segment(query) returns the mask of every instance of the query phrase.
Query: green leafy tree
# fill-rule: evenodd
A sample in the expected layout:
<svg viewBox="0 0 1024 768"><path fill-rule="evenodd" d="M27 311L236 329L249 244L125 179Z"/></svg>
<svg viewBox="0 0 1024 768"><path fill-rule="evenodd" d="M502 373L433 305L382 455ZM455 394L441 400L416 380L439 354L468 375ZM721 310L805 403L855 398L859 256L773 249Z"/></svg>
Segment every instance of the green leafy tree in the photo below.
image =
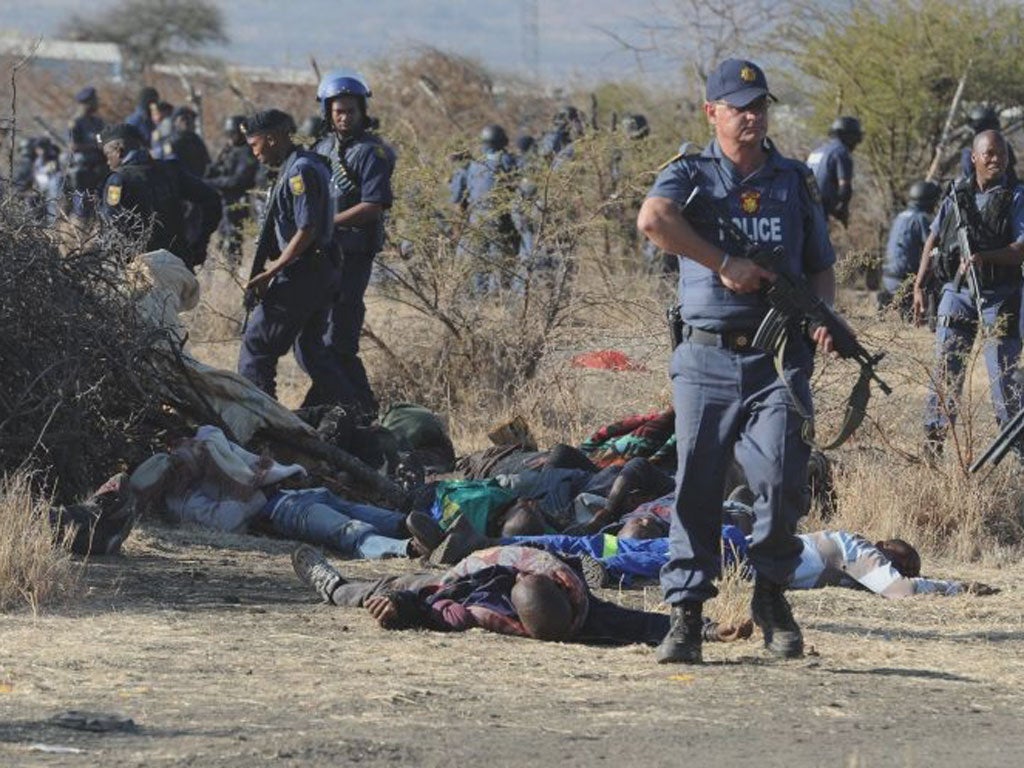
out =
<svg viewBox="0 0 1024 768"><path fill-rule="evenodd" d="M822 131L839 114L853 114L860 118L866 137L857 155L870 169L892 211L899 207L910 183L924 176L930 165L960 78L968 73L960 111L953 126L962 125L964 109L982 102L1002 107L1021 103L1024 98L1024 61L1020 56L1024 12L1018 3L965 0L854 0L848 8L817 16L813 23L786 35L789 41L803 41L791 52L800 71L810 78L809 98L814 108L814 125ZM946 169L959 146L948 147ZM958 139L965 142L967 134L961 130Z"/></svg>
<svg viewBox="0 0 1024 768"><path fill-rule="evenodd" d="M225 43L228 39L224 29L224 18L220 9L208 0L123 0L102 13L84 17L76 14L62 27L61 34L73 40L114 43L119 46L130 70L144 71L156 64L164 63L210 43Z"/></svg>

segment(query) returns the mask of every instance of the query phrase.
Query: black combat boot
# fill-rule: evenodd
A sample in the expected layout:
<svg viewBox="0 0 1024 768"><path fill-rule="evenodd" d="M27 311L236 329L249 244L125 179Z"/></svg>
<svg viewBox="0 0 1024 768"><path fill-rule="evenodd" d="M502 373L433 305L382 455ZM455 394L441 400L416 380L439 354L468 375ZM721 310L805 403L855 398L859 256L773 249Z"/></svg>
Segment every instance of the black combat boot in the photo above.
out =
<svg viewBox="0 0 1024 768"><path fill-rule="evenodd" d="M751 607L751 612L754 623L760 627L763 633L766 647L771 653L784 658L797 658L803 655L803 640L801 631L794 619L782 587L760 577L756 577Z"/></svg>
<svg viewBox="0 0 1024 768"><path fill-rule="evenodd" d="M656 658L659 663L677 663L698 664L702 663L702 648L703 630L702 603L695 601L686 601L672 607L670 629L656 649Z"/></svg>

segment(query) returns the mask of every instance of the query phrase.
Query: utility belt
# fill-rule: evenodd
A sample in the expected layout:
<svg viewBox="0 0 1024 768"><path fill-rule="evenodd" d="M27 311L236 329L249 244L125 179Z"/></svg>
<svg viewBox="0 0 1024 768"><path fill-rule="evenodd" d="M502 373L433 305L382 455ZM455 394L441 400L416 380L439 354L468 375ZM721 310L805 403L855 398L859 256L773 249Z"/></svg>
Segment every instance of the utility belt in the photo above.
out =
<svg viewBox="0 0 1024 768"><path fill-rule="evenodd" d="M340 250L333 241L326 245L317 245L309 248L285 269L296 271L304 271L308 269L323 268L339 269L341 265L341 257Z"/></svg>
<svg viewBox="0 0 1024 768"><path fill-rule="evenodd" d="M684 323L681 328L681 340L704 346L712 346L743 353L760 351L753 346L753 340L757 332L756 328L751 329L731 330L720 332L712 332Z"/></svg>

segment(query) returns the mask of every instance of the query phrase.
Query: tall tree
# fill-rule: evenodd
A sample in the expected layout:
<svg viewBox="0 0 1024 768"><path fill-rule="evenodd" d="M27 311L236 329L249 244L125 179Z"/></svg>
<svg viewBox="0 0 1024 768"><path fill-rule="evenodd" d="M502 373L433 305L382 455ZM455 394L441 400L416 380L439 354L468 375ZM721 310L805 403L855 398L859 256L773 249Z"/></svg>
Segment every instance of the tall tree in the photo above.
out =
<svg viewBox="0 0 1024 768"><path fill-rule="evenodd" d="M228 38L224 30L224 18L220 9L210 0L122 0L118 4L101 13L86 17L75 14L62 28L61 33L69 39L84 41L115 43L119 46L130 70L144 71L156 64L163 63L210 43L226 43Z"/></svg>
<svg viewBox="0 0 1024 768"><path fill-rule="evenodd" d="M980 103L1004 107L1024 103L1024 62L1019 55L1024 27L1024 11L1018 3L999 0L855 0L846 7L818 15L816 25L787 36L796 65L811 80L808 89L817 127L822 129L839 114L853 114L860 118L866 136L857 154L869 167L893 209L899 206L911 182L925 176L960 78L968 71L961 111Z"/></svg>

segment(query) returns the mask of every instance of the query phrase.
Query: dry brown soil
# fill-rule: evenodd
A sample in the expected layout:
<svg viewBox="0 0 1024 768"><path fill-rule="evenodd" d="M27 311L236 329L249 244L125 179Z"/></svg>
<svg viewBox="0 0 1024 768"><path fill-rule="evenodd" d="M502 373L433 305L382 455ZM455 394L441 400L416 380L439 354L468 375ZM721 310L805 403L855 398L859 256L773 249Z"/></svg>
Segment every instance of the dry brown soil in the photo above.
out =
<svg viewBox="0 0 1024 768"><path fill-rule="evenodd" d="M0 765L7 766L342 766L528 765L999 766L1023 765L1024 631L1020 583L1024 566L941 573L983 579L1004 589L994 597L917 598L893 603L871 595L831 589L793 596L812 651L803 660L783 662L766 659L756 640L708 647L701 667L659 667L645 647L599 648L536 642L473 631L458 635L380 630L362 610L320 606L291 573L288 543L250 537L229 537L149 526L129 540L124 556L88 564L85 595L70 606L0 616ZM88 733L55 726L48 719L70 709L130 716L138 726L135 733ZM341 563L344 573L366 577L409 567L409 563ZM606 591L606 598L656 608L658 591Z"/></svg>

